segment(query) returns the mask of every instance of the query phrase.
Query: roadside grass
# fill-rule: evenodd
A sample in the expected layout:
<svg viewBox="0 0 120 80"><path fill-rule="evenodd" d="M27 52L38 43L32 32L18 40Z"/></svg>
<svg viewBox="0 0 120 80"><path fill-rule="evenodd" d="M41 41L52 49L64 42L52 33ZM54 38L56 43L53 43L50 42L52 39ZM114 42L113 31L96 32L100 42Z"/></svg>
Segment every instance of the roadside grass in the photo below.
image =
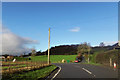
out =
<svg viewBox="0 0 120 80"><path fill-rule="evenodd" d="M99 55L99 52L95 52L94 54L90 55L90 59L91 63L96 63L96 57L98 53Z"/></svg>
<svg viewBox="0 0 120 80"><path fill-rule="evenodd" d="M63 58L66 62L68 60L72 62L74 61L77 55L50 55L50 59L51 63L61 63L61 62ZM31 57L31 61L47 61L48 57L47 55L40 55L42 56L37 56Z"/></svg>
<svg viewBox="0 0 120 80"><path fill-rule="evenodd" d="M87 58L85 63L82 64L87 64L98 65L98 66L102 64L96 63L96 56L98 53L99 52L95 52L95 53L90 55L89 58L90 56L90 62L88 64L88 60Z"/></svg>
<svg viewBox="0 0 120 80"><path fill-rule="evenodd" d="M24 58L25 57L13 57L18 61L28 61L30 59L28 57Z"/></svg>
<svg viewBox="0 0 120 80"><path fill-rule="evenodd" d="M9 74L3 74L2 76L2 80L37 80L41 78L44 78L50 74L56 67L55 65L51 65L47 67L46 67L36 70L25 72L15 73L7 75Z"/></svg>
<svg viewBox="0 0 120 80"><path fill-rule="evenodd" d="M89 62L86 62L81 64L88 64L100 66L102 64L91 62L87 63Z"/></svg>

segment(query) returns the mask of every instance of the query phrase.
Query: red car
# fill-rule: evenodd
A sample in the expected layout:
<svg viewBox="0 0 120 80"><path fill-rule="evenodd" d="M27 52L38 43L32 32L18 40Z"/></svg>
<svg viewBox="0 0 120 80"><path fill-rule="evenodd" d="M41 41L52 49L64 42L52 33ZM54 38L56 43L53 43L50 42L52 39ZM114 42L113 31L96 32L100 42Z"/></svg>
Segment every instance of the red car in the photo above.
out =
<svg viewBox="0 0 120 80"><path fill-rule="evenodd" d="M82 61L82 59L77 57L75 58L77 59L73 62L77 63Z"/></svg>
<svg viewBox="0 0 120 80"><path fill-rule="evenodd" d="M78 60L73 61L76 63L78 63Z"/></svg>
<svg viewBox="0 0 120 80"><path fill-rule="evenodd" d="M76 60L73 62L77 63L82 61L81 60Z"/></svg>

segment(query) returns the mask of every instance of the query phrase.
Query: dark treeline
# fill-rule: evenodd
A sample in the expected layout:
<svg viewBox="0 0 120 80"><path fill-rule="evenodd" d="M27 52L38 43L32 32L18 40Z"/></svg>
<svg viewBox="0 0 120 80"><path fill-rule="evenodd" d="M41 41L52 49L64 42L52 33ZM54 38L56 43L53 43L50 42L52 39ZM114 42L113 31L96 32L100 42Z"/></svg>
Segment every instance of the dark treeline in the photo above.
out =
<svg viewBox="0 0 120 80"><path fill-rule="evenodd" d="M51 55L72 55L77 54L77 49L78 45L62 45L60 46L56 46L51 48L50 51Z"/></svg>
<svg viewBox="0 0 120 80"><path fill-rule="evenodd" d="M73 55L77 54L77 49L79 45L80 44L75 44L77 45L63 45L52 47L50 49L50 55ZM115 44L111 46L101 46L91 47L90 55L91 54L93 54L95 52L102 52L106 51L111 50L118 47L118 43L116 44ZM26 54L22 55L21 56L21 57L34 56L47 55L48 54L48 50L47 50L43 52L39 51L36 51L35 54L30 53L25 55Z"/></svg>
<svg viewBox="0 0 120 80"><path fill-rule="evenodd" d="M77 54L77 49L79 45L80 44L75 44L77 45L63 45L52 47L50 49L50 55L73 55ZM115 44L111 46L99 46L91 47L90 55L91 54L93 54L95 52L101 52L111 50L117 47L118 47L118 43ZM48 54L48 50L44 51L45 52L38 51L34 54L33 55L33 56L46 55ZM29 55L22 55L25 56L32 56L32 53L27 54Z"/></svg>
<svg viewBox="0 0 120 80"><path fill-rule="evenodd" d="M50 55L72 55L77 54L77 49L78 45L62 45L58 46L52 47L50 49ZM47 55L48 51L48 50L45 51L41 53Z"/></svg>
<svg viewBox="0 0 120 80"><path fill-rule="evenodd" d="M79 45L61 45L59 46L51 47L50 50L50 54L53 55L72 55L77 54L77 49ZM113 50L111 49L115 48L114 44L113 46L109 46L99 47L101 46L91 47L91 48L90 54L92 54L97 51L99 52L100 51L104 51ZM45 51L40 54L44 55L47 55L48 51L48 50Z"/></svg>

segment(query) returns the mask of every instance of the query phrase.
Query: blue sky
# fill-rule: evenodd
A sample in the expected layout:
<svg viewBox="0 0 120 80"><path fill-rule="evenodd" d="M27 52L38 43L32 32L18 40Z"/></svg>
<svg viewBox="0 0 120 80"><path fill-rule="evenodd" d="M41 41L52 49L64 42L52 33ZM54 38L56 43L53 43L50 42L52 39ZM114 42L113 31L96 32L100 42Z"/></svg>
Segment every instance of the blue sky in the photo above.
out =
<svg viewBox="0 0 120 80"><path fill-rule="evenodd" d="M113 42L118 40L118 3L116 2L103 2L99 3L95 2L83 2L75 3L71 2L59 3L54 2L46 3L38 2L40 3L36 3L30 2L32 3L26 2L16 3L10 2L12 3L5 3L5 1L2 5L2 17L3 25L9 29L14 33L17 35L24 37L28 37L39 42L38 44L33 44L29 45L29 47L33 47L34 46L37 50L41 50L43 51L47 49L48 47L48 29L50 26L51 30L51 47L54 46L70 44L78 44L84 42L89 42L92 46L99 45L100 42Z"/></svg>

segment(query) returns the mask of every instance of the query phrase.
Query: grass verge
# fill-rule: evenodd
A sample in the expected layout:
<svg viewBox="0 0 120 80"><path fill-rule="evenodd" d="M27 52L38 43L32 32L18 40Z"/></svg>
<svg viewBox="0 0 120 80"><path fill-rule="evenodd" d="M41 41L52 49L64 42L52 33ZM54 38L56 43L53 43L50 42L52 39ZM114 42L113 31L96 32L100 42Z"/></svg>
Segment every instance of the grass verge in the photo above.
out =
<svg viewBox="0 0 120 80"><path fill-rule="evenodd" d="M88 64L97 65L102 65L100 64L91 62L89 63L85 62L84 64Z"/></svg>
<svg viewBox="0 0 120 80"><path fill-rule="evenodd" d="M15 73L7 75L9 74L3 74L2 76L2 80L37 80L41 78L44 78L50 74L56 67L55 65L50 65L50 66L42 68L38 70L31 71L25 72Z"/></svg>
<svg viewBox="0 0 120 80"><path fill-rule="evenodd" d="M51 63L60 63L62 60L63 58L66 62L67 60L71 61L75 61L75 59L77 55L50 55L50 59ZM31 57L31 60L34 61L47 61L48 57L49 56L43 55L41 56L37 56Z"/></svg>

